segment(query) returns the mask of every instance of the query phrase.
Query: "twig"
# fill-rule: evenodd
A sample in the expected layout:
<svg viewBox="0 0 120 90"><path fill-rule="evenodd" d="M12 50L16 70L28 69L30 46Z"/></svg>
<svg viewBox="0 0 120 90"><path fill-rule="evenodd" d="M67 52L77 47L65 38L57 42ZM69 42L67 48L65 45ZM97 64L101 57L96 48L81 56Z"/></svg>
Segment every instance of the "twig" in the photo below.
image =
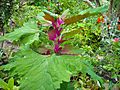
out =
<svg viewBox="0 0 120 90"><path fill-rule="evenodd" d="M90 6L90 7L95 8L95 7L92 3L91 1L87 0L82 0Z"/></svg>
<svg viewBox="0 0 120 90"><path fill-rule="evenodd" d="M2 36L6 35L5 34L4 27L2 25L1 28ZM1 49L2 49L4 45L4 40L1 44Z"/></svg>

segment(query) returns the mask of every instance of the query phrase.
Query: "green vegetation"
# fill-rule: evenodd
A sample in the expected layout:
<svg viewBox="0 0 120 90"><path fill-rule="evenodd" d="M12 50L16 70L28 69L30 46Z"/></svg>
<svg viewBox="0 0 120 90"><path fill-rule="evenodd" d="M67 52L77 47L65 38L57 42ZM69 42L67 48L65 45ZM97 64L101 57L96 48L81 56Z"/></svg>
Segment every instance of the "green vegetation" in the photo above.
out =
<svg viewBox="0 0 120 90"><path fill-rule="evenodd" d="M0 90L119 90L120 88L120 22L119 5L119 0L103 0L105 1L97 0L7 0L2 0L0 4L1 8L0 15Z"/></svg>

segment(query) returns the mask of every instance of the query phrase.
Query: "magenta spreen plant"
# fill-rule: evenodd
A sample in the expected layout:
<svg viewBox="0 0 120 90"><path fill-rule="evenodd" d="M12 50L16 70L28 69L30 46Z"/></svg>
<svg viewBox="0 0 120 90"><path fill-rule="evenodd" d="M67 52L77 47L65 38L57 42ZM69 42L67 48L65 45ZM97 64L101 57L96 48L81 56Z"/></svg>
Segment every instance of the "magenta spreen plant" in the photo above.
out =
<svg viewBox="0 0 120 90"><path fill-rule="evenodd" d="M48 32L48 36L50 41L51 39L54 43L54 51L55 53L59 53L62 49L63 48L59 45L65 41L64 39L63 41L63 37L59 36L61 35L61 31L63 30L61 27L62 24L64 24L64 21L59 17L56 19L58 20L52 21L52 25L54 29Z"/></svg>

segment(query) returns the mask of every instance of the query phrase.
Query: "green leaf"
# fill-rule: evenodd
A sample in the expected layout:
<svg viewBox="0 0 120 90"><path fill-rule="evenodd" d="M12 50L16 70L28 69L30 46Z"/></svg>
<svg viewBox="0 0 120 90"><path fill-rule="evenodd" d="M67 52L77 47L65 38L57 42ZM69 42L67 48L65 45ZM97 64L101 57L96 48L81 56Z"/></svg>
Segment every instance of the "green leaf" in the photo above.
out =
<svg viewBox="0 0 120 90"><path fill-rule="evenodd" d="M81 29L75 29L68 32L63 33L63 37L65 38L69 38L70 36L70 39L72 35L73 36L77 34L80 34L81 32L82 29L83 31L82 27Z"/></svg>
<svg viewBox="0 0 120 90"><path fill-rule="evenodd" d="M60 89L57 90L74 90L74 84L70 82L64 82L60 85Z"/></svg>
<svg viewBox="0 0 120 90"><path fill-rule="evenodd" d="M26 37L21 40L21 41L24 45L28 45L32 44L35 40L39 40L39 33L34 33L36 34L33 34L25 36Z"/></svg>
<svg viewBox="0 0 120 90"><path fill-rule="evenodd" d="M41 12L37 15L42 17L46 15L42 12Z"/></svg>
<svg viewBox="0 0 120 90"><path fill-rule="evenodd" d="M10 78L8 82L8 87L11 89L9 90L13 90L14 84L14 79L12 78Z"/></svg>
<svg viewBox="0 0 120 90"><path fill-rule="evenodd" d="M64 20L67 15L69 11L69 9L66 10L62 13L61 18Z"/></svg>
<svg viewBox="0 0 120 90"><path fill-rule="evenodd" d="M39 31L37 27L37 25L35 21L29 20L31 21L29 21L23 25L23 27L16 29L12 32L7 34L4 35L6 36L0 36L0 42L5 40L18 41L20 37L26 34L32 34L40 32Z"/></svg>
<svg viewBox="0 0 120 90"><path fill-rule="evenodd" d="M38 14L37 17L37 19L41 22L39 23L45 24L47 23L50 24L52 23L44 18L45 14L42 12Z"/></svg>
<svg viewBox="0 0 120 90"><path fill-rule="evenodd" d="M70 77L70 72L66 70L64 65L63 60L57 60L55 56L53 55L52 57L48 56L42 56L30 50L22 52L20 52L18 56L17 55L16 59L14 59L18 61L12 63L6 66L9 68L9 69L15 67L15 68L12 72L11 74L14 75L19 74L17 75L23 76L21 82L21 89L24 90L38 90L36 89L43 90L54 90L60 87L60 82L61 84L63 80L64 81L68 82ZM26 57L23 57L24 56ZM23 59L20 59L21 58Z"/></svg>
<svg viewBox="0 0 120 90"><path fill-rule="evenodd" d="M44 13L50 14L49 15L54 17L58 17L58 15L51 12L47 10L44 10Z"/></svg>
<svg viewBox="0 0 120 90"><path fill-rule="evenodd" d="M59 88L60 88L60 84L64 81L65 82L69 82L70 80L70 76L74 73L81 72L85 73L89 73L92 77L93 74L93 78L98 79L96 80L101 80L93 71L92 66L89 65L84 62L85 58L78 56L72 56L64 55L60 56L54 55L49 56L45 55L41 55L35 52L30 49L25 49L20 51L11 59L12 61L10 63L4 66L3 65L4 70L10 70L10 75L12 76L17 75L21 78L20 83L20 89L23 90L55 90Z"/></svg>
<svg viewBox="0 0 120 90"><path fill-rule="evenodd" d="M5 82L0 78L0 88L7 90L11 90L8 88L8 84Z"/></svg>
<svg viewBox="0 0 120 90"><path fill-rule="evenodd" d="M49 11L45 10L44 9L44 14L45 14L44 18L49 21L54 21L56 19L53 19L58 17L57 14L54 14Z"/></svg>
<svg viewBox="0 0 120 90"><path fill-rule="evenodd" d="M79 21L80 20L84 19L85 18L99 14L100 14L107 11L108 10L108 6L100 6L102 7L92 8L88 9L80 12L80 14L66 19L65 18L65 22L64 20L65 24L71 24Z"/></svg>

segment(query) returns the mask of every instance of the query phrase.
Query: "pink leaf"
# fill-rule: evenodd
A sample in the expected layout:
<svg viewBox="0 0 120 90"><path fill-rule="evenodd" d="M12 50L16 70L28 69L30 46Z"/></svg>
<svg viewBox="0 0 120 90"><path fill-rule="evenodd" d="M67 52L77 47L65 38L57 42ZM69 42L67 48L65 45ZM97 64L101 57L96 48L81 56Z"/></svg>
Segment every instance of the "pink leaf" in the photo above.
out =
<svg viewBox="0 0 120 90"><path fill-rule="evenodd" d="M60 44L66 41L67 40L63 40L63 37L60 37L58 40L58 44Z"/></svg>
<svg viewBox="0 0 120 90"><path fill-rule="evenodd" d="M64 24L64 21L60 18L58 18L57 21L57 27L60 27L61 24Z"/></svg>
<svg viewBox="0 0 120 90"><path fill-rule="evenodd" d="M58 29L57 27L56 29L56 33L59 37L60 36L62 29L63 28Z"/></svg>
<svg viewBox="0 0 120 90"><path fill-rule="evenodd" d="M57 53L59 53L61 51L62 47L61 48L59 44L55 44L54 48L54 52Z"/></svg>
<svg viewBox="0 0 120 90"><path fill-rule="evenodd" d="M52 30L48 32L49 41L50 40L55 41L57 37L56 30Z"/></svg>
<svg viewBox="0 0 120 90"><path fill-rule="evenodd" d="M52 25L54 28L55 30L57 28L56 24L53 20Z"/></svg>

